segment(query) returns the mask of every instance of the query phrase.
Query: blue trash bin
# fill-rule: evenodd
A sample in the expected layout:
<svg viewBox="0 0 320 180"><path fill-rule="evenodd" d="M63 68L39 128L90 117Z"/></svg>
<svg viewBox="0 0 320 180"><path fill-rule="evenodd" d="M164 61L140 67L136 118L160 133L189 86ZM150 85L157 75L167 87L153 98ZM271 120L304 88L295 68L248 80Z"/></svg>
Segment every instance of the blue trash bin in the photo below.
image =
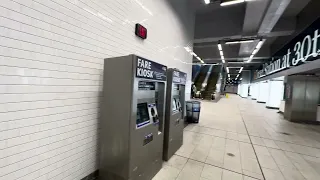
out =
<svg viewBox="0 0 320 180"><path fill-rule="evenodd" d="M199 121L200 112L201 108L201 102L197 101L187 101L186 104L186 110L187 122L192 123L198 123Z"/></svg>

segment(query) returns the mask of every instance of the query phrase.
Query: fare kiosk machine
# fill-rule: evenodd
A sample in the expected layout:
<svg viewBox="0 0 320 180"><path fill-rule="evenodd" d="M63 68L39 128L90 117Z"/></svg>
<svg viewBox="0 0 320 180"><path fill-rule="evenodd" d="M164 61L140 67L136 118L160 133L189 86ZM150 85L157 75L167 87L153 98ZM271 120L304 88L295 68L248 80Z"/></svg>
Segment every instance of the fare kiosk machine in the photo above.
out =
<svg viewBox="0 0 320 180"><path fill-rule="evenodd" d="M99 180L150 180L162 168L163 147L164 125L164 117L167 67L135 55L129 55L129 56L105 59L104 68L103 104L101 108L102 114L101 122L100 155Z"/></svg>
<svg viewBox="0 0 320 180"><path fill-rule="evenodd" d="M165 123L164 146L163 155L163 159L167 161L171 158L178 149L182 146L183 142L184 117L185 111L185 87L187 76L187 74L179 71L175 69L168 69L167 78L167 93L166 100Z"/></svg>

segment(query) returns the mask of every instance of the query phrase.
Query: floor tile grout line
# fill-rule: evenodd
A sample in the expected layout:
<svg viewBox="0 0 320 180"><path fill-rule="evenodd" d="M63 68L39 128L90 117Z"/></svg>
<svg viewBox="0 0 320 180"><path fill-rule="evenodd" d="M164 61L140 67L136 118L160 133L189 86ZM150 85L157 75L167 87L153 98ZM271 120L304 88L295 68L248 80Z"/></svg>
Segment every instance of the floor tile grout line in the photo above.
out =
<svg viewBox="0 0 320 180"><path fill-rule="evenodd" d="M285 157L291 162L295 170L299 172L304 178L305 180L308 178L305 178L303 174L301 172L292 161L286 154L285 151L286 153L286 151L279 149L275 149L283 152ZM280 166L288 167L290 166L278 164L276 160L275 162L275 159L272 154L271 151L270 153L268 147L266 147L268 151L269 152L271 157L274 161L279 170L279 171L283 176L285 179L286 179L283 173L280 168ZM268 169L272 170L273 169L267 168ZM269 148L272 149L274 148Z"/></svg>
<svg viewBox="0 0 320 180"><path fill-rule="evenodd" d="M175 154L177 156L185 158L189 160L191 160L199 162L204 164L207 165L219 168L223 170L225 170L239 174L245 176L255 179L259 180L258 178L244 174L245 173L240 173L226 168L214 165L204 162L198 161L200 160L191 159L187 157L181 155Z"/></svg>
<svg viewBox="0 0 320 180"><path fill-rule="evenodd" d="M212 140L208 154L205 160L206 162L208 158L209 157L210 151L214 143L215 139L213 136ZM221 176L221 180L222 180L222 174ZM203 169L204 169L204 168L203 167ZM202 171L203 173L203 170ZM201 172L201 174L202 174L202 173ZM200 176L201 178L201 175Z"/></svg>
<svg viewBox="0 0 320 180"><path fill-rule="evenodd" d="M222 129L218 129L210 127L204 126L199 126L197 127L202 127L211 129L216 130L224 131L228 133L229 132L236 133L244 135L252 136L266 139L270 140L283 142L293 144L302 146L311 147L316 149L320 149L320 148L319 148L312 146L308 146L300 144L290 142L281 140L273 139L259 136L255 135L251 135L249 132L248 130L247 133L248 134L245 134L233 131L227 131ZM279 132L275 131L276 133L280 134Z"/></svg>
<svg viewBox="0 0 320 180"><path fill-rule="evenodd" d="M318 149L320 149L320 148L319 148L312 146L308 146L299 144L286 141L273 139L263 137L254 135L250 135L250 134L248 135L262 138L276 141L284 142L297 145L303 146L310 147ZM275 130L274 127L271 126L269 122L268 122L264 119L263 121L270 126L271 129L276 133L281 134L281 133ZM293 134L296 136L301 137L301 135Z"/></svg>
<svg viewBox="0 0 320 180"><path fill-rule="evenodd" d="M269 147L265 145L255 144L253 144L251 140L250 135L248 135L251 142L247 142L239 140L232 139L225 137L218 136L204 133L200 132L191 131L189 130L184 130L190 132L197 133L210 136L221 138L225 139L232 140L248 144L251 144L261 146L270 148L274 149L278 149L277 148ZM320 158L320 157L310 155L306 154L303 154L298 152L286 150L284 150L280 148L277 150L282 150L287 152L291 152L299 154L308 156L313 157ZM308 146L303 146L306 147L310 147ZM258 136L253 136L256 137ZM298 145L300 144L295 144Z"/></svg>
<svg viewBox="0 0 320 180"><path fill-rule="evenodd" d="M185 167L188 162L189 159L187 159L186 163L185 163L179 172L176 178L175 179L179 178L180 175L182 171ZM176 155L178 154L173 154ZM183 157L183 156L179 156L182 157ZM186 157L184 157L184 158L185 158ZM167 160L167 162L168 162L168 161Z"/></svg>
<svg viewBox="0 0 320 180"><path fill-rule="evenodd" d="M219 129L206 126L200 125L196 126L198 127L202 127L211 129L216 130L218 130L227 132L231 132L241 134L246 135L248 134L245 134L233 131L227 131L223 129Z"/></svg>
<svg viewBox="0 0 320 180"><path fill-rule="evenodd" d="M296 145L302 146L309 147L317 149L320 149L320 148L317 147L304 145L291 142L280 140L268 138L255 135L251 135L249 134L247 135L257 137L270 140L282 142Z"/></svg>
<svg viewBox="0 0 320 180"><path fill-rule="evenodd" d="M250 143L252 147L256 157L258 163L262 174L264 180L266 180L264 173L262 169L262 167L258 158L256 151L254 147L250 136L248 134L249 137ZM245 128L247 132L249 134L246 124L242 116L241 114L241 116L242 120ZM239 109L239 106L238 107Z"/></svg>
<svg viewBox="0 0 320 180"><path fill-rule="evenodd" d="M224 139L236 141L243 143L250 144L250 142L247 142L238 140L232 139L225 137L217 136L203 133L199 132L189 131L191 130L186 130L186 131L194 133L197 133L209 136L211 136Z"/></svg>
<svg viewBox="0 0 320 180"><path fill-rule="evenodd" d="M279 151L280 151L285 154L284 155L292 164L296 171L297 171L301 174L304 179L307 179L300 171L292 161L286 154L286 152L291 152L296 154L300 154L301 156L301 153L296 153L298 152L284 150L280 148L279 149L271 147L269 147L265 145L255 145L258 146L265 147L270 154L270 157L274 160L275 164L278 168L278 172L282 175L285 180L287 178L285 177L283 172L281 171L279 167L282 166L287 166L285 165L281 165L276 162L274 157L273 156L270 152L270 149L276 150ZM263 167L266 169L268 169L274 171L274 169L268 168ZM311 146L307 146L301 145L299 146L309 147ZM268 139L266 138L261 138L263 139ZM295 143L291 143L289 144L293 144ZM311 155L307 155L305 156L309 156ZM268 124L270 123L265 122ZM275 132L277 133L276 130ZM304 159L303 156L302 158ZM262 137L258 137L260 138ZM298 143L297 145L299 145ZM318 149L317 147L316 149ZM303 153L302 155L304 155Z"/></svg>

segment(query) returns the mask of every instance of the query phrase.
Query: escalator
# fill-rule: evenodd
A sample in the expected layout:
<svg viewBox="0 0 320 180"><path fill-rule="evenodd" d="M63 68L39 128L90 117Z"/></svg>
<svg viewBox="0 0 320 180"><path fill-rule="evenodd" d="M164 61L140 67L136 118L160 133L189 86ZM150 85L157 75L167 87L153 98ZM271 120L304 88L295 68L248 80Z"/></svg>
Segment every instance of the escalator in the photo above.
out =
<svg viewBox="0 0 320 180"><path fill-rule="evenodd" d="M202 93L202 96L204 99L211 100L211 95L215 93L216 89L216 85L218 81L221 68L221 66L214 66L210 74L208 79L206 88L205 89Z"/></svg>
<svg viewBox="0 0 320 180"><path fill-rule="evenodd" d="M206 77L209 70L210 66L202 66L199 73L195 79L194 83L197 89L197 91L200 91L202 87L202 85Z"/></svg>

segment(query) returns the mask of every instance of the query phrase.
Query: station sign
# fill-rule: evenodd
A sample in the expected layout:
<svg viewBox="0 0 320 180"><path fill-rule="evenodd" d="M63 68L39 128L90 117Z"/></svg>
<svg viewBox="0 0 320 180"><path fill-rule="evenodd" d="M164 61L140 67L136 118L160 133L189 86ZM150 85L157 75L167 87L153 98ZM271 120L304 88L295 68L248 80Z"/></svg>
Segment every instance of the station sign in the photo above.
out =
<svg viewBox="0 0 320 180"><path fill-rule="evenodd" d="M166 75L167 73L167 67L163 65L137 56L136 61L136 77L148 79L150 79L162 81L166 81L167 77Z"/></svg>
<svg viewBox="0 0 320 180"><path fill-rule="evenodd" d="M262 69L257 72L257 78L261 78L274 73L279 72L286 69L306 63L306 62L315 60L320 58L320 21L320 17L306 29L301 33L297 36L273 56L271 60L271 63L267 63L263 65Z"/></svg>

